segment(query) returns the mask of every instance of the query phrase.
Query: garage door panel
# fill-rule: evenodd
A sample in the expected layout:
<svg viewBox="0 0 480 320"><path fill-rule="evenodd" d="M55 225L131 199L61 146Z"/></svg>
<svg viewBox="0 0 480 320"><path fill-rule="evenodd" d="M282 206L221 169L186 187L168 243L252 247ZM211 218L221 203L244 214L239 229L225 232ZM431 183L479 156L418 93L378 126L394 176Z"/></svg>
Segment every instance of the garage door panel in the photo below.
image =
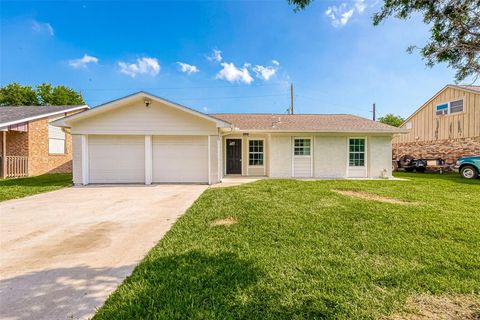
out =
<svg viewBox="0 0 480 320"><path fill-rule="evenodd" d="M144 183L145 175L145 147L144 136L89 136L89 174L91 183Z"/></svg>
<svg viewBox="0 0 480 320"><path fill-rule="evenodd" d="M204 183L208 183L208 138L205 136L153 136L153 182L163 182Z"/></svg>

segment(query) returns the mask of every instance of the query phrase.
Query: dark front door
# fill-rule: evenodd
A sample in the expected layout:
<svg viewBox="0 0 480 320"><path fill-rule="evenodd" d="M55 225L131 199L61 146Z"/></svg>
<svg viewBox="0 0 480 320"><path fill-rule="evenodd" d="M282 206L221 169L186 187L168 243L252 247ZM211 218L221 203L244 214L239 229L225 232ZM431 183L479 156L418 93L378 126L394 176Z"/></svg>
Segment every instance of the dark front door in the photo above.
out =
<svg viewBox="0 0 480 320"><path fill-rule="evenodd" d="M242 139L226 139L227 149L227 153L226 158L227 162L226 171L227 174L242 174L242 161L241 157L242 149Z"/></svg>

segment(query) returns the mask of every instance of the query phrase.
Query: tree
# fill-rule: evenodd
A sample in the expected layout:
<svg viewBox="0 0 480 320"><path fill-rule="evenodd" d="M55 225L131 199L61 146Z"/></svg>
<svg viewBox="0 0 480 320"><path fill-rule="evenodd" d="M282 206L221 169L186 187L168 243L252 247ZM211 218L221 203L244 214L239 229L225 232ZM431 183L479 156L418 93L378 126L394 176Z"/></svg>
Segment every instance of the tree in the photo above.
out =
<svg viewBox="0 0 480 320"><path fill-rule="evenodd" d="M54 87L52 85L45 83L37 86L37 92L40 101L42 105L81 105L85 104L85 103L81 94L68 87L61 85Z"/></svg>
<svg viewBox="0 0 480 320"><path fill-rule="evenodd" d="M428 67L443 62L456 71L455 77L457 82L464 80L468 77L473 77L475 82L480 75L480 0L384 0L381 10L373 15L373 24L378 25L391 16L405 20L409 18L416 13L423 15L423 21L430 26L431 37L425 46L419 49ZM294 5L296 11L301 10L310 4L312 0L288 0L289 3ZM418 47L412 46L406 50L411 54Z"/></svg>
<svg viewBox="0 0 480 320"><path fill-rule="evenodd" d="M17 83L12 83L0 88L0 106L9 105L38 105L39 103L35 90L30 86L23 86Z"/></svg>
<svg viewBox="0 0 480 320"><path fill-rule="evenodd" d="M404 118L400 117L402 116L397 116L393 114L386 114L385 116L381 117L380 117L378 121L382 123L396 127L398 127L404 122Z"/></svg>
<svg viewBox="0 0 480 320"><path fill-rule="evenodd" d="M9 105L13 106L26 105L84 105L85 102L81 94L68 87L61 85L54 87L50 84L44 83L39 85L34 89L29 86L23 86L17 83L13 83L0 88L0 105L3 106Z"/></svg>

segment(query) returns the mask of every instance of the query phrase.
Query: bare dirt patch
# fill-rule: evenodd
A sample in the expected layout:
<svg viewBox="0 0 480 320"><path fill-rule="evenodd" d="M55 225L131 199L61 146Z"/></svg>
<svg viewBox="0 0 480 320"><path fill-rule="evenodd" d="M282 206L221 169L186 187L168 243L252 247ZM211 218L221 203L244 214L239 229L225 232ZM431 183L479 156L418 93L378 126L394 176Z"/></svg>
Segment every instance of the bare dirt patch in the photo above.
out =
<svg viewBox="0 0 480 320"><path fill-rule="evenodd" d="M444 296L418 295L407 300L408 308L412 312L401 314L397 314L387 318L389 320L425 320L429 319L444 320L480 320L480 299L469 296Z"/></svg>
<svg viewBox="0 0 480 320"><path fill-rule="evenodd" d="M230 217L222 219L215 220L217 221L212 222L211 226L227 226L232 225L237 223L237 222L234 218Z"/></svg>
<svg viewBox="0 0 480 320"><path fill-rule="evenodd" d="M338 190L332 189L332 191L346 196L354 197L363 199L370 200L387 203L400 204L408 205L417 204L416 202L407 202L402 200L391 198L385 197L378 195L365 192L346 190Z"/></svg>

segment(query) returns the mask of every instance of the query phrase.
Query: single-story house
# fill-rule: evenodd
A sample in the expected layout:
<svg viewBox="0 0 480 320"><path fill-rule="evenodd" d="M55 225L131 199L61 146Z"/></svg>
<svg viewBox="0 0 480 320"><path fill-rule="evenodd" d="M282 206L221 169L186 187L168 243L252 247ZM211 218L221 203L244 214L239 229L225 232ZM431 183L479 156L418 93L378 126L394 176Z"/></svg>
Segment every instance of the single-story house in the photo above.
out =
<svg viewBox="0 0 480 320"><path fill-rule="evenodd" d="M57 121L55 125L70 128L73 138L73 178L75 184L104 183L199 183L212 184L220 182L225 175L259 176L278 178L370 178L391 177L392 135L403 131L397 128L352 115L298 114L205 114L145 92L139 92Z"/></svg>
<svg viewBox="0 0 480 320"><path fill-rule="evenodd" d="M68 132L58 127L51 125L52 121L88 109L88 106L0 106L0 130L1 134L0 143L0 174L1 178L10 177L33 176L48 173L56 173L71 172L72 168L71 138Z"/></svg>

